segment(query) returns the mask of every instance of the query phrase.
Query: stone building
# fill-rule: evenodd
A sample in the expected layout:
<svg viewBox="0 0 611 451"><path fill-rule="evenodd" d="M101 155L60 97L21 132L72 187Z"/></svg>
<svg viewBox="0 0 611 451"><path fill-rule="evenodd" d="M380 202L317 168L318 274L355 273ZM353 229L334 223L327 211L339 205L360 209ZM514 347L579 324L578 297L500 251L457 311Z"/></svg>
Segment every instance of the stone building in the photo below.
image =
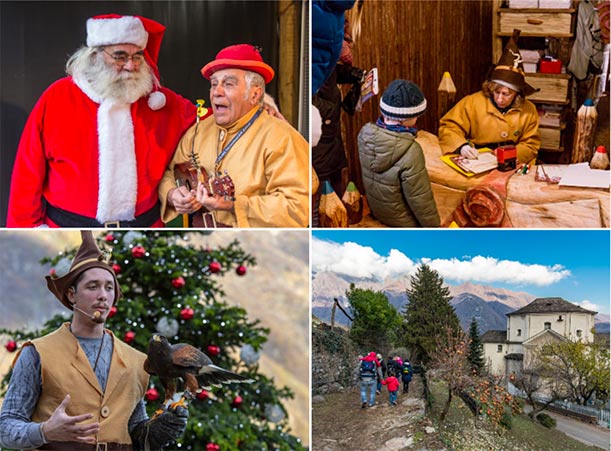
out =
<svg viewBox="0 0 611 451"><path fill-rule="evenodd" d="M545 344L567 340L575 340L579 339L589 342L594 342L594 319L596 312L585 309L558 297L536 298L529 304L513 312L507 314L507 327L506 331L498 330L490 330L483 334L481 338L484 350L484 356L492 374L506 376L512 373L520 374L524 363L529 361L530 354L537 348Z"/></svg>

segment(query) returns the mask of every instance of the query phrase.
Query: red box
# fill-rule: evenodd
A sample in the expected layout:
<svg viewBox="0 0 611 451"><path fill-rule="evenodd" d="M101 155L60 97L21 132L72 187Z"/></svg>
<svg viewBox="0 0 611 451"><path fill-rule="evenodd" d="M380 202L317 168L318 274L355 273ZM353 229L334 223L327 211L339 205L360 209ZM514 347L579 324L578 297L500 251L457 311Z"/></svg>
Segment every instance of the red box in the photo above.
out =
<svg viewBox="0 0 611 451"><path fill-rule="evenodd" d="M557 74L561 74L562 62L559 60L555 60L551 61L547 60L540 60L539 71L540 73Z"/></svg>
<svg viewBox="0 0 611 451"><path fill-rule="evenodd" d="M517 150L515 146L511 145L501 146L496 148L495 151L497 159L497 169L504 172L511 170L515 170L517 165Z"/></svg>

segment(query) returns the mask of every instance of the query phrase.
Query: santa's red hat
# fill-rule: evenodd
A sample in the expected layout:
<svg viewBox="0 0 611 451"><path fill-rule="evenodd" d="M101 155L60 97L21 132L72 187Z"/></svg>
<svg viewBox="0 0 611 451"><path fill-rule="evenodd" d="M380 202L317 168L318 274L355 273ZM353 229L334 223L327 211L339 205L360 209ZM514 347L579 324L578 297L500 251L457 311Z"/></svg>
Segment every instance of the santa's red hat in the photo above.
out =
<svg viewBox="0 0 611 451"><path fill-rule="evenodd" d="M274 76L274 70L267 64L262 59L259 49L253 45L245 44L238 44L224 48L217 54L215 59L204 66L201 70L202 74L206 79L210 79L211 75L216 71L229 68L237 68L255 72L261 75L264 79L266 84L270 82Z"/></svg>
<svg viewBox="0 0 611 451"><path fill-rule="evenodd" d="M153 20L139 16L123 16L116 14L106 14L93 17L87 20L87 47L96 47L121 44L132 44L144 49L145 59L159 81L159 72L157 63L162 40L166 27ZM165 97L162 92L156 91L149 98L149 105L154 111L165 106Z"/></svg>

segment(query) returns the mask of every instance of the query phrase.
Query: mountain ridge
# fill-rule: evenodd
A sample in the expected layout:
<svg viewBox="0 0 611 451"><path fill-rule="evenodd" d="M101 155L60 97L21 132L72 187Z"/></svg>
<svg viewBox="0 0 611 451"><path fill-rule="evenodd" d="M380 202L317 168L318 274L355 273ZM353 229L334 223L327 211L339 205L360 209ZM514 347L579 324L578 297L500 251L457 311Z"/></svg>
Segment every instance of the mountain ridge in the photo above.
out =
<svg viewBox="0 0 611 451"><path fill-rule="evenodd" d="M452 297L451 303L454 307L463 328L467 329L473 316L477 318L480 334L489 330L505 330L507 321L506 314L525 306L538 297L523 291L516 291L468 282L457 285L452 285L445 283ZM349 307L345 292L349 287L349 283L344 276L325 271L312 274L312 313L325 322L330 322L331 310L333 303L333 298L337 298L343 307ZM369 279L357 285L361 288L384 292L388 298L390 303L401 313L409 301L406 292L410 285L409 276L397 279L373 281ZM596 314L595 319L595 327L598 332L609 332L611 319L609 314ZM335 316L336 322L346 325L350 322L339 310Z"/></svg>

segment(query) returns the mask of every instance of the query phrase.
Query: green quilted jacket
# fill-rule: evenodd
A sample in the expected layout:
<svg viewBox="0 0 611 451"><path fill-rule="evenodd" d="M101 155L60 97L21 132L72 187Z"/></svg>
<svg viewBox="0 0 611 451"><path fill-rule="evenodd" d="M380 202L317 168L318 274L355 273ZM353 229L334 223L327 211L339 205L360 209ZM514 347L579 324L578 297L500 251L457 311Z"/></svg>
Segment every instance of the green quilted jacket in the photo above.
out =
<svg viewBox="0 0 611 451"><path fill-rule="evenodd" d="M434 199L422 149L412 133L390 131L368 122L361 130L358 136L358 147L364 185L369 206L375 218L389 226L396 227L438 227L441 223Z"/></svg>

